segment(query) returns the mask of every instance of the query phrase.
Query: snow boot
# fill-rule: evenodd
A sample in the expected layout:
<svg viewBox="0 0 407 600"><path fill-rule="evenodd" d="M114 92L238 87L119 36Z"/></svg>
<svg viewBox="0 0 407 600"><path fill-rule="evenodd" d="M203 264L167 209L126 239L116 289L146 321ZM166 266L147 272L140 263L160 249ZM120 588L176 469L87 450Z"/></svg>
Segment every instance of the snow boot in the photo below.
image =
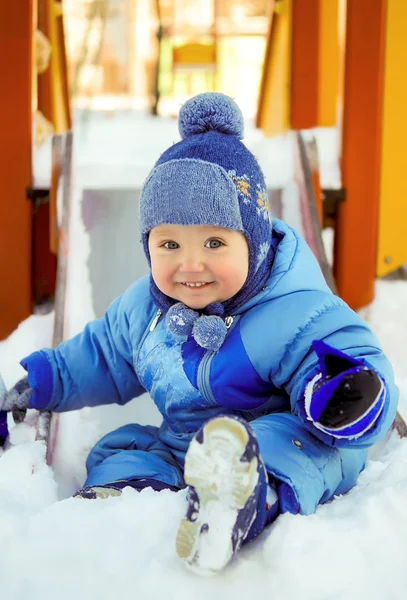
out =
<svg viewBox="0 0 407 600"><path fill-rule="evenodd" d="M107 498L120 496L122 493L122 489L115 487L112 483L107 485L95 486L90 486L82 488L76 492L73 496L73 498L77 498L90 500L99 499L107 499Z"/></svg>
<svg viewBox="0 0 407 600"><path fill-rule="evenodd" d="M246 422L238 418L225 416L213 419L206 423L191 441L185 458L184 479L188 486L188 506L185 517L180 524L176 539L176 550L179 557L187 567L199 574L204 575L215 573L223 568L237 551L245 540L252 539L264 528L267 518L266 502L267 488L267 476L260 455L257 441Z"/></svg>

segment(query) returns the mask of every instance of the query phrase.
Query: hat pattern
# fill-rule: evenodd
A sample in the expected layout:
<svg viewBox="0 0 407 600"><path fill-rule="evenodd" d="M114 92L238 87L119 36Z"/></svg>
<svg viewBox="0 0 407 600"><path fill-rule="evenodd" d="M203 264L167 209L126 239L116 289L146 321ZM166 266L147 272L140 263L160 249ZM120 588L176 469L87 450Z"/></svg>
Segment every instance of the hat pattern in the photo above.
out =
<svg viewBox="0 0 407 600"><path fill-rule="evenodd" d="M236 186L239 199L244 205L252 205L254 204L257 215L265 220L271 227L272 223L272 219L268 204L266 187L257 182L254 191L252 191L250 179L248 175L237 175L236 170L229 170L228 174L232 179ZM256 256L256 261L255 272L257 272L263 262L266 258L270 249L270 240L264 240L266 241L260 242Z"/></svg>

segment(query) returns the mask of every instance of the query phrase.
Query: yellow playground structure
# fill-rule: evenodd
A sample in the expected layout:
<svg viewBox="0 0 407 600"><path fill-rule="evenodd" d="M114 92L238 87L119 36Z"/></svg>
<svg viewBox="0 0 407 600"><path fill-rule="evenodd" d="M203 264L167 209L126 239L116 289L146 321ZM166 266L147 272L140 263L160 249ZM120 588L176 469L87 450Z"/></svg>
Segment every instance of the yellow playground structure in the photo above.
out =
<svg viewBox="0 0 407 600"><path fill-rule="evenodd" d="M407 47L405 28L407 21L407 4L399 0L275 0L270 22L256 124L269 136L280 134L292 129L298 130L337 125L339 133L338 159L342 176L342 188L338 190L323 190L318 198L332 222L332 200L335 204L335 241L333 271L339 293L355 310L370 303L374 295L374 279L388 274L407 262L407 247L405 233L407 218L406 187L403 174L407 171L407 150L406 146L407 122L404 109L407 101L407 88L400 74Z"/></svg>
<svg viewBox="0 0 407 600"><path fill-rule="evenodd" d="M295 131L295 152L301 151L301 160L296 160L296 179L316 201L310 238L317 249L321 247L321 230L328 225L334 228L332 284L354 310L372 302L375 278L384 276L407 263L406 225L407 121L407 87L401 70L407 51L407 3L403 0L219 0L122 0L112 3L99 0L77 0L81 8L72 23L90 34L82 45L82 57L88 40L93 40L92 62L84 74L100 74L101 66L96 60L104 61L105 77L101 90L110 82L122 97L156 96L155 109L159 113L159 95L175 95L181 90L196 94L195 79L205 89L246 96L247 106L257 107L256 125L268 136L279 136ZM58 269L66 258L64 227L58 219L58 194L69 197L72 129L66 38L66 6L73 7L75 0L20 0L16 2L0 1L0 71L3 84L0 100L0 173L3 189L0 206L0 340L6 337L43 302L55 299ZM304 166L304 149L298 132L329 127L338 132L337 159L341 180L336 189L321 189L317 162ZM113 60L110 46L100 47L104 35L122 42L124 38L103 22L108 7L113 16L127 27L129 56L119 66ZM54 135L53 154L45 181L34 168L36 147L48 135ZM263 55L252 68L250 48L255 47ZM78 77L72 83L75 90L86 83ZM143 17L148 13L149 31L143 31ZM89 24L98 21L97 35L93 35ZM245 64L248 80L238 75ZM142 45L148 42L151 53Z"/></svg>

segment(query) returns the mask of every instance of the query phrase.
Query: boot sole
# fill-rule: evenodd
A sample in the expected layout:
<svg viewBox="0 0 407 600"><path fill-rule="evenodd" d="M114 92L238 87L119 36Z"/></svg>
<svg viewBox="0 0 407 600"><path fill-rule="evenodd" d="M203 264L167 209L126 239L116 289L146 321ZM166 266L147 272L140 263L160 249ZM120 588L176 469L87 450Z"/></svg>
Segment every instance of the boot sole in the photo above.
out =
<svg viewBox="0 0 407 600"><path fill-rule="evenodd" d="M97 486L93 486L89 488L88 495L82 495L80 491L73 495L73 498L86 499L86 500L91 499L107 499L113 497L122 496L122 491L118 489L112 488L106 488ZM90 493L94 494L96 497L90 497Z"/></svg>
<svg viewBox="0 0 407 600"><path fill-rule="evenodd" d="M254 491L258 481L258 459L254 456L250 462L241 460L249 442L249 435L244 425L235 419L224 417L212 420L204 426L202 444L196 438L192 440L186 455L184 473L185 483L194 487L199 499L195 506L196 512L192 521L186 518L181 521L176 540L176 550L179 557L190 569L201 574L209 574L219 571L228 563L236 549L233 548L232 535L239 510L243 508Z"/></svg>

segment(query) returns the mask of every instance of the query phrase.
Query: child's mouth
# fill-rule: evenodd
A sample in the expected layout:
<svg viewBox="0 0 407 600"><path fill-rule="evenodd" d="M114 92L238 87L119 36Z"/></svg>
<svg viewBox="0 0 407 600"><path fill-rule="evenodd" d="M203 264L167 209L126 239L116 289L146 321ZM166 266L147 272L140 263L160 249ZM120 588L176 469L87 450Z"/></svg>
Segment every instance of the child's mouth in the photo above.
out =
<svg viewBox="0 0 407 600"><path fill-rule="evenodd" d="M201 289L207 287L212 283L210 282L181 282L182 285L190 289Z"/></svg>

